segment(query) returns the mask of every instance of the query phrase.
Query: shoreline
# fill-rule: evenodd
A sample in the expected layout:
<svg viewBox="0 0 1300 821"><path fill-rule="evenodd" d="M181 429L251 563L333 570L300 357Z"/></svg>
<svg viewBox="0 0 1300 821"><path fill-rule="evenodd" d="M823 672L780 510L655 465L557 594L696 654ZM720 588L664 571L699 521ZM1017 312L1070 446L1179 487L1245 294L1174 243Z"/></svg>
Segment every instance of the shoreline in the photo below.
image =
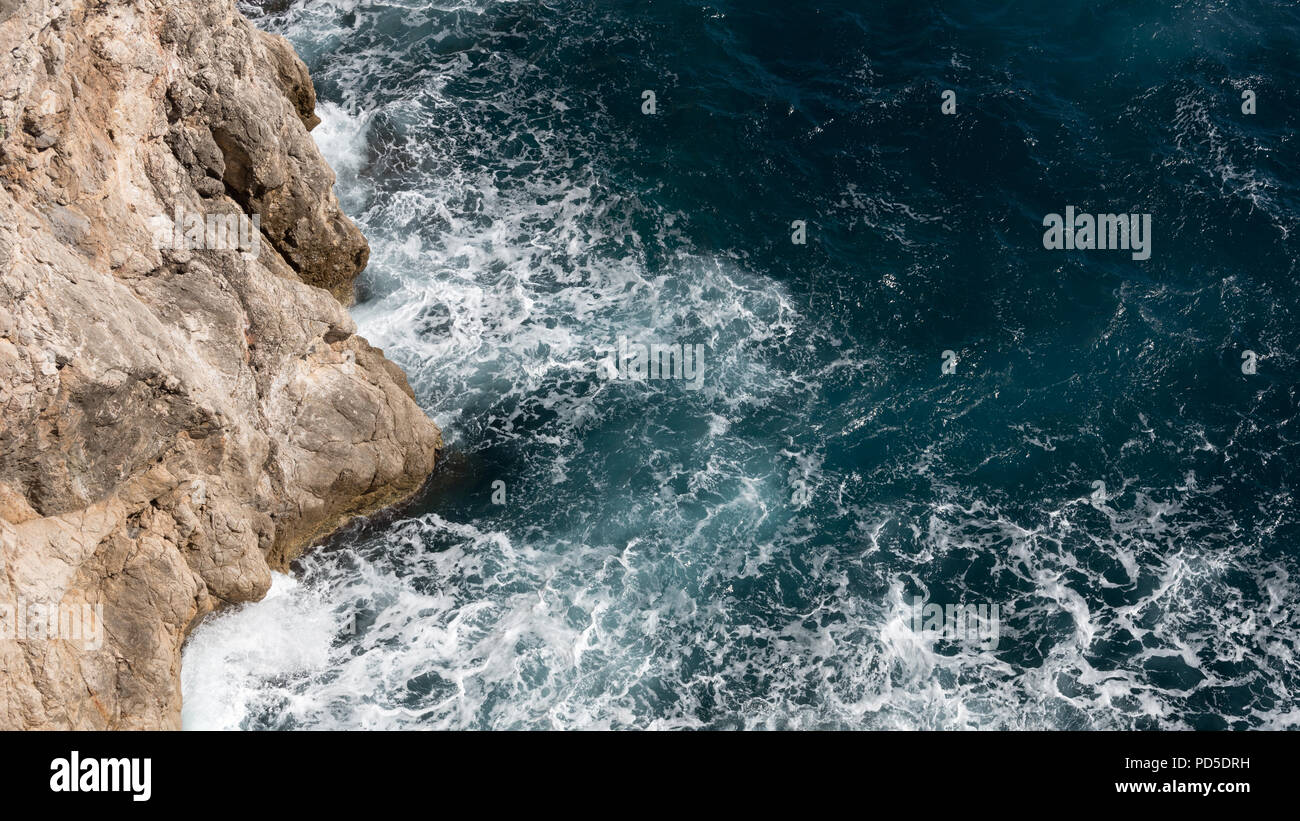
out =
<svg viewBox="0 0 1300 821"><path fill-rule="evenodd" d="M369 259L369 246L331 191L335 178L309 133L320 121L308 70L284 38L258 30L230 0L118 3L109 8L78 0L22 6L0 24L7 66L0 84L0 174L3 179L0 290L0 494L0 599L102 608L103 646L94 649L61 638L28 635L0 641L0 729L179 729L181 651L190 630L215 609L264 597L271 573L358 519L402 506L425 488L444 448L439 427L417 406L403 371L358 334L348 311L355 279Z"/></svg>

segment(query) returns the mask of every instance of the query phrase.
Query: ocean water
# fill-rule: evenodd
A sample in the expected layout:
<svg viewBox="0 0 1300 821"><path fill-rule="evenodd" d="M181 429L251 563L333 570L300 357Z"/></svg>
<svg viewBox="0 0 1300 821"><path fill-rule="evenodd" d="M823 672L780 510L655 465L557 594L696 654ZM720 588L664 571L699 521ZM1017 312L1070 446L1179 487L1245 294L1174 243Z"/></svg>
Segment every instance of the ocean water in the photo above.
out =
<svg viewBox="0 0 1300 821"><path fill-rule="evenodd" d="M425 495L408 508L352 527L278 577L267 600L212 616L188 641L183 670L186 728L1283 728L1300 726L1300 520L1293 495L1300 458L1297 261L1300 245L1300 5L1282 0L723 2L302 0L244 5L259 26L288 36L311 69L321 99L315 140L338 173L337 195L373 246L353 313L363 333L406 370L419 401L444 429L449 450ZM1081 212L1151 214L1150 259L1115 250L1045 250L1043 218L1073 205ZM695 379L614 379L619 340L704 346ZM913 618L919 603L998 609L993 634L939 633ZM955 91L956 114L942 113L943 91ZM1243 91L1255 92L1257 112L1243 114Z"/></svg>

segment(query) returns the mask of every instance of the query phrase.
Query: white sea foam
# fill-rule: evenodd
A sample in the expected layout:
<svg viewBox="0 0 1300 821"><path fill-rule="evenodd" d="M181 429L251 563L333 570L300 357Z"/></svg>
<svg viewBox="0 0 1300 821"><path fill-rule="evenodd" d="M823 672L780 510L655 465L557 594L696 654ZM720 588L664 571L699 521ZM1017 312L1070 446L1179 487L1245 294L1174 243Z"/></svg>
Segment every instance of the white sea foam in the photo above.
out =
<svg viewBox="0 0 1300 821"><path fill-rule="evenodd" d="M248 716L283 697L292 699L290 683L299 677L322 671L330 661L330 644L345 624L315 592L306 590L290 576L274 573L271 587L264 601L225 612L205 623L187 645L182 673L182 688L185 695L182 718L185 729L237 729Z"/></svg>
<svg viewBox="0 0 1300 821"><path fill-rule="evenodd" d="M976 728L1186 726L1178 707L1206 685L1264 687L1279 706L1254 717L1258 726L1296 726L1288 682L1300 663L1294 581L1244 538L1225 560L1212 489L1188 482L1177 494L1121 479L1098 504L1088 500L1085 477L1028 512L989 492L945 486L941 469L948 439L895 426L913 404L950 402L953 441L965 416L989 398L899 384L894 352L864 349L838 337L780 283L751 271L744 256L707 253L689 245L678 215L610 189L599 165L601 150L548 120L569 108L563 100L495 92L471 99L443 96L450 82L475 83L476 60L503 78L527 78L533 67L508 53L400 65L402 73L425 78L418 97L374 101L375 54L332 61L323 78L343 88L343 104L322 103L316 142L338 173L337 193L372 241L371 265L355 315L361 331L405 368L420 401L445 429L450 449L472 462L480 451L509 450L508 510L466 522L428 512L304 560L299 580L278 576L268 599L211 617L190 639L184 659L185 727L855 727ZM948 643L915 631L907 608L925 579L945 563L976 569L945 595L1004 606L999 649ZM600 351L620 334L706 343L710 371L698 396L667 382L601 382ZM941 218L849 188L837 207L860 214L905 246L911 229ZM290 15L322 49L342 34L333 12L298 3ZM1022 428L1024 450L1046 454L1070 446L1071 430ZM841 453L888 438L891 452L879 464L843 462ZM1250 608L1232 577L1244 575L1269 593L1272 608ZM488 173L478 155L507 157L527 174ZM807 483L820 512L791 509L795 482ZM1255 664L1239 682L1205 658ZM826 388L851 389L858 403L840 407L823 399ZM922 502L894 488L927 483ZM1135 438L1126 451L1158 446L1151 436ZM419 3L392 6L419 23Z"/></svg>

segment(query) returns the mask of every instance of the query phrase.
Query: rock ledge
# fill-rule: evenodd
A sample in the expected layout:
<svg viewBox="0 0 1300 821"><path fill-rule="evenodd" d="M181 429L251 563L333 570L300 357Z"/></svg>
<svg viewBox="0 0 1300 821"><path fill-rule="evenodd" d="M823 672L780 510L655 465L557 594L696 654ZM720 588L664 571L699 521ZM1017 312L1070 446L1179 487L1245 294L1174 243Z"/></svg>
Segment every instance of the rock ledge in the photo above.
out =
<svg viewBox="0 0 1300 821"><path fill-rule="evenodd" d="M0 503L0 728L179 728L181 644L196 621L219 605L260 599L269 587L271 568L282 568L307 545L350 519L410 497L429 475L441 444L440 431L417 406L402 371L359 336L344 307L369 248L331 193L334 178L308 132L317 122L312 81L287 41L252 27L230 0L0 1ZM256 217L253 247L222 245L220 233L186 234L192 215L238 222ZM89 624L80 640L64 634L72 614L102 612L99 647ZM51 611L64 613L57 630L42 636L39 624Z"/></svg>

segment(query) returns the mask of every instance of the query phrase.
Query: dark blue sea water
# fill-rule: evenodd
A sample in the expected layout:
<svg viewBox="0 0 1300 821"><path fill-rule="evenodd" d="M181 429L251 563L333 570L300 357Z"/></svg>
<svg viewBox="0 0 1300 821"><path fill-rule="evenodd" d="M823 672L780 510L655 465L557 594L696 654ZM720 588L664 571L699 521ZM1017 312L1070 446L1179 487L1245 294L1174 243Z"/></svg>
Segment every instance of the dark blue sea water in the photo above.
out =
<svg viewBox="0 0 1300 821"><path fill-rule="evenodd" d="M1300 5L1282 0L1054 2L568 2L298 0L245 6L261 27L287 35L311 69L321 100L317 143L338 173L337 195L373 245L353 313L365 335L405 368L420 402L445 430L449 450L426 495L406 512L355 528L304 559L264 602L210 619L192 638L185 656L186 727L701 728L1276 728L1300 726L1300 519L1293 496L1300 453L1297 256L1300 249ZM1043 218L1072 206L1082 213L1151 214L1150 259L1115 250L1045 250ZM698 379L612 380L617 339L705 346ZM999 609L995 641L927 631L913 617L916 602ZM793 221L806 222L806 245L792 243ZM956 114L941 112L943 91L955 91ZM1243 114L1243 91L1255 92L1256 114Z"/></svg>

